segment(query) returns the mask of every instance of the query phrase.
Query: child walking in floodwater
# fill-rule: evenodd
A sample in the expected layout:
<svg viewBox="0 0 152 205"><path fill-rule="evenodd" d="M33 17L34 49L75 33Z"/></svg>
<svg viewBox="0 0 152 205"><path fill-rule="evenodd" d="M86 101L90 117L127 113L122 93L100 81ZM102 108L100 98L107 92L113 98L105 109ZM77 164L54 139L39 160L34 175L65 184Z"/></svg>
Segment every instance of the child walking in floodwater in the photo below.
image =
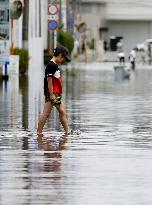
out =
<svg viewBox="0 0 152 205"><path fill-rule="evenodd" d="M57 46L53 51L53 58L50 60L45 69L44 88L45 102L43 112L40 116L39 118L37 132L38 134L42 134L43 128L50 114L53 107L54 106L55 106L59 113L59 118L62 125L64 129L65 135L68 135L71 131L68 125L67 116L66 118L66 113L64 105L61 100L62 96L62 82L60 72L58 65L63 64L66 60L66 62L70 62L69 52L68 49L63 46Z"/></svg>

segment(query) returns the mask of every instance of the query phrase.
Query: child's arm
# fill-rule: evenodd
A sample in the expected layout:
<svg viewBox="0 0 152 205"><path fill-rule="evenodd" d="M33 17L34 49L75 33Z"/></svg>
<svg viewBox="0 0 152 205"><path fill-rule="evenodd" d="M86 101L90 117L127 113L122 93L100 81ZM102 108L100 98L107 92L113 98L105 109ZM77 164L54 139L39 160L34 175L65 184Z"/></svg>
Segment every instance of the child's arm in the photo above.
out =
<svg viewBox="0 0 152 205"><path fill-rule="evenodd" d="M47 77L48 84L48 88L50 95L50 99L54 101L55 97L54 93L53 95L53 90L52 77Z"/></svg>

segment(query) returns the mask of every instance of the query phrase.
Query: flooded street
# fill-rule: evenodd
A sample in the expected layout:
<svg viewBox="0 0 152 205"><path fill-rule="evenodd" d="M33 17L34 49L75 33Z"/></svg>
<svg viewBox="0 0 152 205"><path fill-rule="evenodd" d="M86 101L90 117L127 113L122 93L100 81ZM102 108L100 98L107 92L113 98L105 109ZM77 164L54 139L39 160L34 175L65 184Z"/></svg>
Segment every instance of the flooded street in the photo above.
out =
<svg viewBox="0 0 152 205"><path fill-rule="evenodd" d="M63 137L63 130L58 120L58 116L54 109L44 129L44 135L42 139L37 139L36 130L39 115L43 108L44 99L43 94L43 78L22 77L17 81L13 81L3 82L0 86L0 204L3 205L101 205L152 205L152 166L151 162L152 158L152 69L140 69L135 73L131 73L131 79L120 82L114 81L114 69L105 69L104 64L89 64L73 68L63 69L63 77L64 91L63 100L66 106L69 122L72 129L81 131L81 133Z"/></svg>

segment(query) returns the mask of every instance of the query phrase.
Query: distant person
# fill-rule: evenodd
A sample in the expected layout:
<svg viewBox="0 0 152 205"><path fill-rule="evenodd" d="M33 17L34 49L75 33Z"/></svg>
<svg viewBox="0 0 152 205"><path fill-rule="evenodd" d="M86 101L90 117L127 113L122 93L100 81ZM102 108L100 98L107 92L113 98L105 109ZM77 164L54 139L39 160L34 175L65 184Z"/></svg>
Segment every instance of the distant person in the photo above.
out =
<svg viewBox="0 0 152 205"><path fill-rule="evenodd" d="M108 43L105 39L103 45L104 43L103 47L104 45L104 50L105 52L108 51Z"/></svg>
<svg viewBox="0 0 152 205"><path fill-rule="evenodd" d="M85 41L82 41L82 43L81 47L82 53L86 50Z"/></svg>
<svg viewBox="0 0 152 205"><path fill-rule="evenodd" d="M117 47L117 51L120 52L122 50L123 44L121 39L119 42L118 40Z"/></svg>
<svg viewBox="0 0 152 205"><path fill-rule="evenodd" d="M134 48L135 49L131 50L129 57L129 59L131 64L131 68L134 72L135 71L136 65L136 49Z"/></svg>
<svg viewBox="0 0 152 205"><path fill-rule="evenodd" d="M123 51L119 51L121 52L118 52L118 56L120 65L124 65L125 63L125 53Z"/></svg>
<svg viewBox="0 0 152 205"><path fill-rule="evenodd" d="M58 46L54 49L53 53L53 57L49 62L47 65L45 70L44 87L45 103L43 112L40 116L39 118L37 131L38 135L42 134L43 128L51 112L53 107L56 107L57 111L58 109L60 121L64 129L65 135L68 135L71 131L68 125L67 116L66 118L66 113L64 105L61 100L62 96L62 82L60 72L58 65L63 64L65 61L68 62L70 61L69 53L68 49L62 46Z"/></svg>
<svg viewBox="0 0 152 205"><path fill-rule="evenodd" d="M78 55L80 52L80 45L78 40L75 40L74 43L75 54Z"/></svg>
<svg viewBox="0 0 152 205"><path fill-rule="evenodd" d="M151 44L148 44L148 61L149 65L151 65L152 59L152 53L151 48Z"/></svg>
<svg viewBox="0 0 152 205"><path fill-rule="evenodd" d="M83 55L84 53L84 62L87 63L87 53L85 41L83 41L82 44L81 48L82 52Z"/></svg>

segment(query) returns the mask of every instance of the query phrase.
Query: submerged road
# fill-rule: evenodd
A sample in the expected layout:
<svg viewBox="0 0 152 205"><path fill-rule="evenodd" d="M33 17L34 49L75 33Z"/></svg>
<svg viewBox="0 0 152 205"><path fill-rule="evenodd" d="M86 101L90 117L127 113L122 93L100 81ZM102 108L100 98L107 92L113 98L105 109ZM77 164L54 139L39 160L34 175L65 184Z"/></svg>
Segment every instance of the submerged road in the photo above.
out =
<svg viewBox="0 0 152 205"><path fill-rule="evenodd" d="M61 136L63 131L58 119L57 113L54 109L45 127L43 138L37 138L36 131L38 117L43 108L43 82L41 79L38 84L36 79L27 78L23 77L19 82L15 81L6 83L3 82L0 86L0 205L7 205L82 205L86 204L91 205L152 205L152 199L151 195L152 191L152 119L152 69L139 69L136 73L132 73L130 80L126 80L121 82L114 82L114 69L104 69L104 64L98 66L90 64L86 66L77 66L73 69L63 70L64 93L63 100L66 106L70 126L75 130L81 130L79 135L76 134L65 137Z"/></svg>

